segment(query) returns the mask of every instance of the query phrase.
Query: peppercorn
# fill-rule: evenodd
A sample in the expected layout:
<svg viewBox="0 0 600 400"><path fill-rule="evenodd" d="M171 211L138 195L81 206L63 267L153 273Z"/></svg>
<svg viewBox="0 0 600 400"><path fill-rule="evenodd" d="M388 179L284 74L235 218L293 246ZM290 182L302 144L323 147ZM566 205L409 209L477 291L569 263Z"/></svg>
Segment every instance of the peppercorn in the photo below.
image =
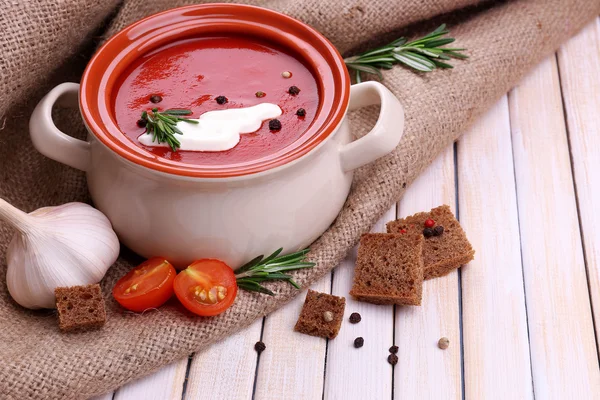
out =
<svg viewBox="0 0 600 400"><path fill-rule="evenodd" d="M215 99L218 104L222 105L228 102L228 99L224 96L221 95L221 96L216 97Z"/></svg>
<svg viewBox="0 0 600 400"><path fill-rule="evenodd" d="M288 92L289 94L294 96L298 94L299 94L300 90L297 86L291 86L288 90Z"/></svg>
<svg viewBox="0 0 600 400"><path fill-rule="evenodd" d="M398 346L394 345L389 348L390 353L395 354L398 352L399 348Z"/></svg>
<svg viewBox="0 0 600 400"><path fill-rule="evenodd" d="M443 234L444 230L443 226L439 225L433 229L434 236L439 236Z"/></svg>
<svg viewBox="0 0 600 400"><path fill-rule="evenodd" d="M325 311L323 314L323 319L325 322L329 322L333 321L333 313L330 311Z"/></svg>
<svg viewBox="0 0 600 400"><path fill-rule="evenodd" d="M306 113L305 109L301 108L299 108L296 113L296 115L300 117L304 117L306 114Z"/></svg>
<svg viewBox="0 0 600 400"><path fill-rule="evenodd" d="M364 339L361 337L357 337L354 341L354 346L355 348L359 348L363 346L364 344Z"/></svg>
<svg viewBox="0 0 600 400"><path fill-rule="evenodd" d="M427 219L424 223L424 226L428 228L433 228L435 225L435 221L431 219Z"/></svg>
<svg viewBox="0 0 600 400"><path fill-rule="evenodd" d="M351 323L355 324L361 321L361 316L359 313L355 312L350 315L349 320Z"/></svg>
<svg viewBox="0 0 600 400"><path fill-rule="evenodd" d="M423 231L423 235L427 238L431 237L435 234L434 233L433 229L429 228L425 228Z"/></svg>
<svg viewBox="0 0 600 400"><path fill-rule="evenodd" d="M290 78L291 78L292 74L290 71L283 71L282 73L282 77L287 79Z"/></svg>
<svg viewBox="0 0 600 400"><path fill-rule="evenodd" d="M259 98L265 97L266 93L265 95L265 92L259 91L258 90L255 94L256 97Z"/></svg>
<svg viewBox="0 0 600 400"><path fill-rule="evenodd" d="M281 122L277 119L274 119L269 121L269 129L272 131L278 131L280 130L282 126Z"/></svg>
<svg viewBox="0 0 600 400"><path fill-rule="evenodd" d="M439 339L438 343L438 347L443 350L447 349L449 346L449 339L445 337L443 337Z"/></svg>
<svg viewBox="0 0 600 400"><path fill-rule="evenodd" d="M255 351L259 354L263 352L266 348L266 345L261 341L257 341L254 347Z"/></svg>
<svg viewBox="0 0 600 400"><path fill-rule="evenodd" d="M143 119L139 119L136 124L137 124L138 127L142 128L146 127L147 123L147 120L142 118Z"/></svg>
<svg viewBox="0 0 600 400"><path fill-rule="evenodd" d="M389 364L390 363L393 366L397 364L398 362L398 358L396 354L390 354L387 359Z"/></svg>
<svg viewBox="0 0 600 400"><path fill-rule="evenodd" d="M158 103L162 101L162 97L159 95L152 95L150 98L150 102L154 103Z"/></svg>

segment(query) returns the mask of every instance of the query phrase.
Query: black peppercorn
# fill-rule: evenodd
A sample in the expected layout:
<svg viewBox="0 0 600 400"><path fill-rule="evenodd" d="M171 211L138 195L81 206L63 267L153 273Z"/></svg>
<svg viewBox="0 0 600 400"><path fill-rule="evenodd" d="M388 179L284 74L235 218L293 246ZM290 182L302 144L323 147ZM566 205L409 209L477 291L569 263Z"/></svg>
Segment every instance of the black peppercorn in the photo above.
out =
<svg viewBox="0 0 600 400"><path fill-rule="evenodd" d="M357 337L354 341L354 346L355 348L359 348L363 346L364 344L364 339L361 337Z"/></svg>
<svg viewBox="0 0 600 400"><path fill-rule="evenodd" d="M398 362L398 357L394 354L390 354L387 359L389 364L390 363L393 366L397 364Z"/></svg>
<svg viewBox="0 0 600 400"><path fill-rule="evenodd" d="M444 230L443 226L439 225L433 229L433 232L434 236L439 236L443 234Z"/></svg>
<svg viewBox="0 0 600 400"><path fill-rule="evenodd" d="M278 131L280 130L282 126L281 122L277 119L274 119L269 121L269 129L273 131Z"/></svg>
<svg viewBox="0 0 600 400"><path fill-rule="evenodd" d="M351 323L355 324L361 321L361 315L358 313L355 312L350 315L349 320Z"/></svg>
<svg viewBox="0 0 600 400"><path fill-rule="evenodd" d="M228 101L228 99L224 96L219 96L215 98L216 102L221 105L227 103Z"/></svg>
<svg viewBox="0 0 600 400"><path fill-rule="evenodd" d="M295 95L299 94L300 90L297 86L292 86L288 89L288 93L295 96Z"/></svg>
<svg viewBox="0 0 600 400"><path fill-rule="evenodd" d="M261 98L266 96L265 92L261 91L257 91L255 94L255 95L257 98Z"/></svg>
<svg viewBox="0 0 600 400"><path fill-rule="evenodd" d="M150 98L150 102L154 103L158 103L162 101L162 97L159 95L152 95Z"/></svg>
<svg viewBox="0 0 600 400"><path fill-rule="evenodd" d="M296 115L300 117L304 117L306 114L306 113L305 109L301 108L299 108L296 113Z"/></svg>
<svg viewBox="0 0 600 400"><path fill-rule="evenodd" d="M255 345L254 347L255 351L259 354L263 352L266 348L266 346L262 341L258 341Z"/></svg>
<svg viewBox="0 0 600 400"><path fill-rule="evenodd" d="M434 233L433 229L429 228L425 228L423 231L423 235L427 238L431 237L435 234Z"/></svg>
<svg viewBox="0 0 600 400"><path fill-rule="evenodd" d="M142 128L146 127L147 123L147 120L145 119L139 119L136 124L137 124L138 127Z"/></svg>
<svg viewBox="0 0 600 400"><path fill-rule="evenodd" d="M398 352L399 348L399 347L394 345L389 348L390 353L395 354Z"/></svg>

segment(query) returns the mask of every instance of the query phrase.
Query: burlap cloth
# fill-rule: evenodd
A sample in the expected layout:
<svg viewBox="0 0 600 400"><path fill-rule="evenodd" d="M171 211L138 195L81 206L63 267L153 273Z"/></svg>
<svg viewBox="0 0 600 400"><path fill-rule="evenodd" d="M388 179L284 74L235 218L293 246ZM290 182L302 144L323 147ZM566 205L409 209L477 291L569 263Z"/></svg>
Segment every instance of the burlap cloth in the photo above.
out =
<svg viewBox="0 0 600 400"><path fill-rule="evenodd" d="M476 4L478 0L345 0L301 1L273 0L254 3L278 10L300 19L320 30L344 53L349 54L370 44L379 44L401 33L413 34L433 27L441 21L448 22L459 45L468 48L469 61L455 61L456 69L417 74L400 67L384 73L384 82L400 99L406 110L406 132L396 151L358 173L347 203L332 227L312 245L311 257L319 266L296 274L296 279L305 287L335 267L357 241L400 196L418 174L478 116L522 77L524 73L600 12L600 0L524 0L509 2ZM234 306L223 315L211 319L195 318L183 313L173 304L143 315L124 313L111 298L110 291L115 281L138 260L125 250L122 256L103 281L103 289L107 302L108 320L104 329L95 332L69 335L59 333L55 315L48 312L33 312L22 309L10 299L4 281L6 266L3 259L0 272L0 399L84 398L108 391L177 359L184 357L248 325L254 320L276 309L298 293L288 285L274 285L276 297L241 292ZM28 119L34 105L51 86L66 81L76 81L93 49L100 40L139 18L186 2L163 0L127 0L121 5L115 0L41 0L33 2L4 1L0 17L0 196L25 210L72 201L89 201L83 174L45 158L33 149L28 134ZM84 136L82 124L76 113L58 112L59 125L76 136ZM376 110L368 110L351 116L355 130L364 132L372 123ZM10 228L0 223L0 252L4 253L12 235Z"/></svg>

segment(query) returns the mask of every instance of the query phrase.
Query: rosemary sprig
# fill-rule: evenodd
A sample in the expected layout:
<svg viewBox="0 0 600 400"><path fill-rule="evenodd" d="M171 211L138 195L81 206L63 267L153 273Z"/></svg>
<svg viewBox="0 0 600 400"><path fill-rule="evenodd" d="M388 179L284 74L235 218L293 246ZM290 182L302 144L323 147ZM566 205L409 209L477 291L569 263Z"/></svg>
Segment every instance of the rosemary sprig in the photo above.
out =
<svg viewBox="0 0 600 400"><path fill-rule="evenodd" d="M270 295L274 295L274 293L260 284L266 281L281 280L287 281L299 290L300 286L294 281L292 276L282 272L313 267L317 264L305 260L306 255L310 249L305 249L294 253L283 256L279 256L283 249L280 248L266 258L261 255L248 262L237 270L236 277L237 284L239 288L250 291L254 291Z"/></svg>
<svg viewBox="0 0 600 400"><path fill-rule="evenodd" d="M455 41L452 37L442 37L449 33L444 23L433 32L419 39L408 42L406 38L401 37L386 45L353 57L349 57L344 60L349 70L354 70L357 83L361 82L361 72L375 74L382 80L381 69L390 69L396 64L401 64L422 72L430 72L437 68L453 68L453 66L445 62L452 58L465 59L469 57L462 52L466 49L442 47Z"/></svg>
<svg viewBox="0 0 600 400"><path fill-rule="evenodd" d="M198 121L183 117L184 116L193 114L191 110L183 109L170 109L160 112L154 107L150 112L146 111L142 111L141 119L146 122L147 133L153 135L152 142L157 141L157 143L167 143L173 151L177 151L181 144L174 134L182 134L181 130L177 128L176 124L180 121L196 124L199 122Z"/></svg>

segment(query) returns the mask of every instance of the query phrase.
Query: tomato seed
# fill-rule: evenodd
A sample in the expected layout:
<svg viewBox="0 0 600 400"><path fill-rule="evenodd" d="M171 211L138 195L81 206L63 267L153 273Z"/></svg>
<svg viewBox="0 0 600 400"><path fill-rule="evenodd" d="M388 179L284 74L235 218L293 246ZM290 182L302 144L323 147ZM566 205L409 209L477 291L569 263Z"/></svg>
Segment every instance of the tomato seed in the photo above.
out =
<svg viewBox="0 0 600 400"><path fill-rule="evenodd" d="M217 303L216 290L216 288L214 287L210 289L208 293L208 298L210 302L214 304Z"/></svg>

